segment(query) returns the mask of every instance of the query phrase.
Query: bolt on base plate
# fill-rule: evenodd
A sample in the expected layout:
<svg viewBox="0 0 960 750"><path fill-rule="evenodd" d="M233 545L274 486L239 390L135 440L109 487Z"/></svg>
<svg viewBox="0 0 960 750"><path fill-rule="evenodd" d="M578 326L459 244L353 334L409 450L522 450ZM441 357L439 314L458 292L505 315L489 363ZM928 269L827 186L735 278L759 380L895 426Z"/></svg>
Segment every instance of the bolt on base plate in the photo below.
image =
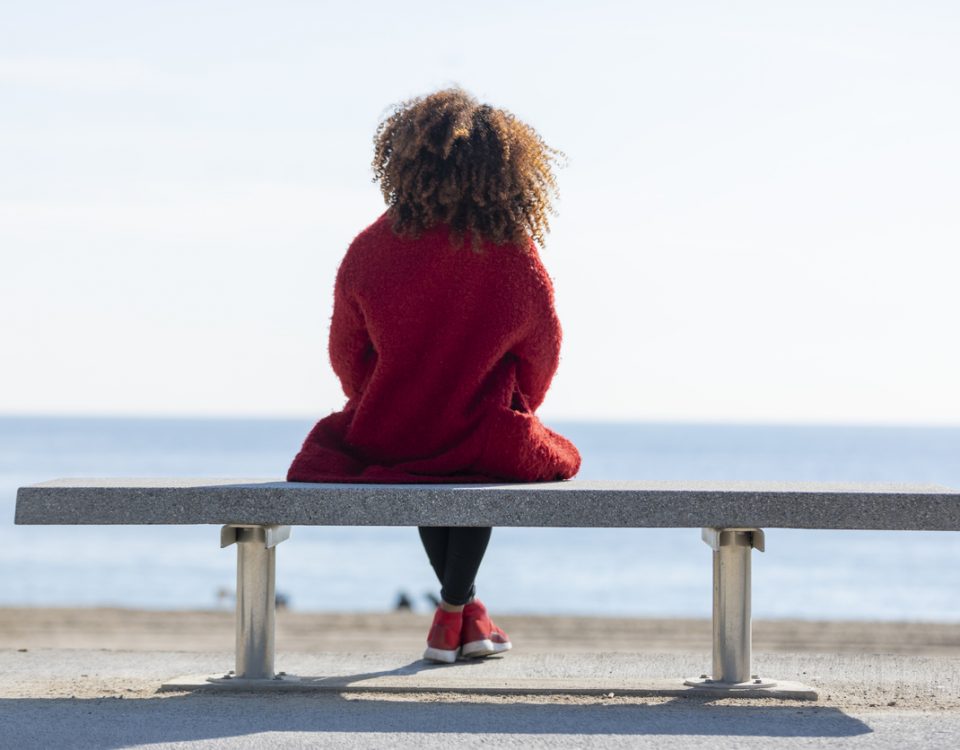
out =
<svg viewBox="0 0 960 750"><path fill-rule="evenodd" d="M699 678L689 678L684 680L684 684L691 687L730 691L756 690L774 688L778 685L777 681L754 676L748 681L737 683L722 682L703 675Z"/></svg>
<svg viewBox="0 0 960 750"><path fill-rule="evenodd" d="M273 678L255 678L237 677L232 671L220 677L208 677L204 680L208 683L221 686L238 688L251 687L275 687L285 684L296 684L300 682L300 677L293 675L289 675L284 672L277 673Z"/></svg>

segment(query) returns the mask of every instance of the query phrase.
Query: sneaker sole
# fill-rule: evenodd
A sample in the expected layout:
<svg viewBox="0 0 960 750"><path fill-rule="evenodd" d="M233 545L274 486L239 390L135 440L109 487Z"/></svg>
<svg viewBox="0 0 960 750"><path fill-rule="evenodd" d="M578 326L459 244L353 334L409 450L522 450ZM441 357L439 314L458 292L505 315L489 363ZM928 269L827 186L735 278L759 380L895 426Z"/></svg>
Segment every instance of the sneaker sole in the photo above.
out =
<svg viewBox="0 0 960 750"><path fill-rule="evenodd" d="M436 662L451 664L456 662L459 653L459 649L447 650L428 647L424 652L423 659Z"/></svg>
<svg viewBox="0 0 960 750"><path fill-rule="evenodd" d="M478 658L506 652L512 648L512 643L495 643L491 640L485 639L464 644L461 648L461 656L468 658Z"/></svg>

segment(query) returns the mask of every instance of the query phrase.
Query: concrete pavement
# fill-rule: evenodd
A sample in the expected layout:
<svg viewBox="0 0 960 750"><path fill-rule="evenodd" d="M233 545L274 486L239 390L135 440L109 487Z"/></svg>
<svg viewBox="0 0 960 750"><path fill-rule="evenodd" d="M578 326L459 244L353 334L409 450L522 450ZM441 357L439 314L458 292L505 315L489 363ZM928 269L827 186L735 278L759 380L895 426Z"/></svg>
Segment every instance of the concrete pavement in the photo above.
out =
<svg viewBox="0 0 960 750"><path fill-rule="evenodd" d="M756 661L766 675L799 677L821 690L818 702L746 701L663 698L623 694L637 681L702 671L704 654L522 655L445 667L427 667L404 653L356 654L286 654L278 667L304 674L360 678L406 667L410 692L339 692L263 694L157 693L160 683L182 673L217 673L230 665L229 653L133 652L50 649L0 652L0 746L13 748L230 747L436 748L503 747L662 747L675 743L694 748L716 747L718 742L739 747L837 747L956 747L960 741L960 659L948 657L758 654ZM537 695L470 693L470 681L491 681L562 684ZM603 689L585 694L569 694L588 678ZM448 691L429 690L436 675L447 675ZM453 683L463 679L463 690L453 690Z"/></svg>

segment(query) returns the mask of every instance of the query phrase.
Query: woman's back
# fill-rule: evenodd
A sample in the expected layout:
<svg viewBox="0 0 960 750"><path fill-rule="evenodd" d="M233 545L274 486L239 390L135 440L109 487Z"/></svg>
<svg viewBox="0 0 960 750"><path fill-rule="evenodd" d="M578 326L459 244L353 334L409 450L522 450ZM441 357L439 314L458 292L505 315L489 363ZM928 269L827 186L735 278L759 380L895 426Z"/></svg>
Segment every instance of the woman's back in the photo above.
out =
<svg viewBox="0 0 960 750"><path fill-rule="evenodd" d="M451 246L448 229L439 226L415 241L395 237L383 218L357 239L344 261L345 291L360 307L378 357L346 439L366 451L369 456L395 461L426 457L451 448L480 426L491 399L495 399L500 363L518 342L534 310L549 314L549 292L535 256L515 246L483 247L480 252Z"/></svg>
<svg viewBox="0 0 960 750"><path fill-rule="evenodd" d="M291 477L311 481L417 481L449 475L448 481L508 479L553 479L573 475L580 460L571 444L543 427L531 413L542 400L559 360L560 328L553 310L552 287L531 242L528 246L457 243L447 226L434 227L415 239L396 236L386 214L355 239L338 270L330 344L331 359L349 400L343 412L330 416L291 467ZM516 460L504 462L502 452L510 445Z"/></svg>

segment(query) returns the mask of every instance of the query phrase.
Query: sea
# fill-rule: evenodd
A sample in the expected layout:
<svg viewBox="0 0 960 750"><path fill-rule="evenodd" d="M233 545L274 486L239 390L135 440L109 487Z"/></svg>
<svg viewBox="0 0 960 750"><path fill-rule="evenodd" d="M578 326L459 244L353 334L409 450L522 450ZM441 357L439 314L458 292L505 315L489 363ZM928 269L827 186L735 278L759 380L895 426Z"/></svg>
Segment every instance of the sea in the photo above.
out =
<svg viewBox="0 0 960 750"><path fill-rule="evenodd" d="M0 417L0 606L103 606L170 610L231 608L235 584L235 549L220 549L217 526L14 526L16 487L58 477L281 477L311 425L307 420ZM779 480L918 482L960 487L960 427L922 427L559 422L549 425L573 439L583 454L582 479ZM479 595L498 613L671 617L709 617L711 612L711 553L696 529L558 529L496 528L477 582ZM960 622L960 532L827 531L767 529L765 553L754 552L753 610L757 618L888 620ZM392 610L403 593L418 611L429 611L438 587L414 529L387 527L294 527L290 540L277 547L277 587L292 609L302 611L376 612Z"/></svg>

